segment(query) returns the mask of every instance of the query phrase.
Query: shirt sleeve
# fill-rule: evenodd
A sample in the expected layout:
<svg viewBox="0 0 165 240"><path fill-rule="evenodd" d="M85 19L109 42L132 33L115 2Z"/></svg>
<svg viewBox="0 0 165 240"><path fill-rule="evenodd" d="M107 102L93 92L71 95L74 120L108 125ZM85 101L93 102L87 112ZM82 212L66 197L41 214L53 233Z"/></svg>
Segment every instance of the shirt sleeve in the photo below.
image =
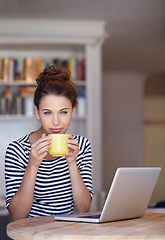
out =
<svg viewBox="0 0 165 240"><path fill-rule="evenodd" d="M17 142L14 142L10 143L6 151L5 158L5 174L6 192L6 207L8 208L9 205L12 198L18 190L21 184L24 174L26 167L26 165L24 159L26 158L23 149L19 143Z"/></svg>
<svg viewBox="0 0 165 240"><path fill-rule="evenodd" d="M79 143L80 151L77 158L77 165L82 178L85 184L91 195L91 199L93 196L93 192L92 175L92 155L91 146L89 140L83 137L81 137L78 141Z"/></svg>

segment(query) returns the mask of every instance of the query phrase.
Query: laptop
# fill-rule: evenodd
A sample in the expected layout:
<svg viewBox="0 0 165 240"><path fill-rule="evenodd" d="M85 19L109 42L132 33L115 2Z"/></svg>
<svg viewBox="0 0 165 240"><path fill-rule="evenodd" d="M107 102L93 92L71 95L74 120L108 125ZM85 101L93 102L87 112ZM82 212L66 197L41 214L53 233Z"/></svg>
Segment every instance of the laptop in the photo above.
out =
<svg viewBox="0 0 165 240"><path fill-rule="evenodd" d="M154 189L160 173L161 168L157 167L131 167L129 168L118 168L116 172L108 194L102 210L101 212L93 212L83 213L56 215L54 217L55 220L84 222L99 223L114 221L142 217L144 214L148 206Z"/></svg>

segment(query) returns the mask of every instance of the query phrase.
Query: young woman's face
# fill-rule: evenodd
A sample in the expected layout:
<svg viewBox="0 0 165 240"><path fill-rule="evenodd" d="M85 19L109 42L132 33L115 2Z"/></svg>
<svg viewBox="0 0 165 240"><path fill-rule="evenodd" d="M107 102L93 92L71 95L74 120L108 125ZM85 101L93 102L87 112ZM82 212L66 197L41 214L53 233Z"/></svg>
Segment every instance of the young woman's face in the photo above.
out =
<svg viewBox="0 0 165 240"><path fill-rule="evenodd" d="M41 122L44 133L49 134L65 134L70 124L71 119L74 114L76 108L72 108L72 104L70 100L64 96L48 95L42 98L39 106L39 110L35 107L36 116Z"/></svg>

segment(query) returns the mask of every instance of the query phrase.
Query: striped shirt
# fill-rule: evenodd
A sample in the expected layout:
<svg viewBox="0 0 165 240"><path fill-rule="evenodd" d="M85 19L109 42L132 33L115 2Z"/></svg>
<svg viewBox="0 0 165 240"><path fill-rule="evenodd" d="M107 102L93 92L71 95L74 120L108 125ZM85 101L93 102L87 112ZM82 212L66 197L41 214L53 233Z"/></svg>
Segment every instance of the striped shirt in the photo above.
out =
<svg viewBox="0 0 165 240"><path fill-rule="evenodd" d="M35 184L33 202L29 217L44 216L59 214L69 214L73 213L74 205L72 192L72 188L69 171L68 165L65 157L58 157L51 160L45 160L44 158L38 169ZM29 134L18 140L10 143L7 149L5 157L5 170L6 192L6 205L8 209L8 207L12 198L18 190L21 184L29 159L30 152L31 146L29 140ZM73 137L78 141L80 150L76 160L77 162L78 169L84 182L90 193L92 198L93 194L92 179L92 156L90 142L85 138L78 135Z"/></svg>

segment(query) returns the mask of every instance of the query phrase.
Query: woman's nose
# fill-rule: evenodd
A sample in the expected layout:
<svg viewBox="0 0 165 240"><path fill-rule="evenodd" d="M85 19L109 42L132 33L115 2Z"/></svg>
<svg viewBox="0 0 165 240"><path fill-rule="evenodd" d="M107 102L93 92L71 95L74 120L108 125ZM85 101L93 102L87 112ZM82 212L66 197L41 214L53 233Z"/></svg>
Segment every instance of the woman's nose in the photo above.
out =
<svg viewBox="0 0 165 240"><path fill-rule="evenodd" d="M54 114L56 115L53 115L53 123L54 125L58 125L59 123L59 118L58 114Z"/></svg>

